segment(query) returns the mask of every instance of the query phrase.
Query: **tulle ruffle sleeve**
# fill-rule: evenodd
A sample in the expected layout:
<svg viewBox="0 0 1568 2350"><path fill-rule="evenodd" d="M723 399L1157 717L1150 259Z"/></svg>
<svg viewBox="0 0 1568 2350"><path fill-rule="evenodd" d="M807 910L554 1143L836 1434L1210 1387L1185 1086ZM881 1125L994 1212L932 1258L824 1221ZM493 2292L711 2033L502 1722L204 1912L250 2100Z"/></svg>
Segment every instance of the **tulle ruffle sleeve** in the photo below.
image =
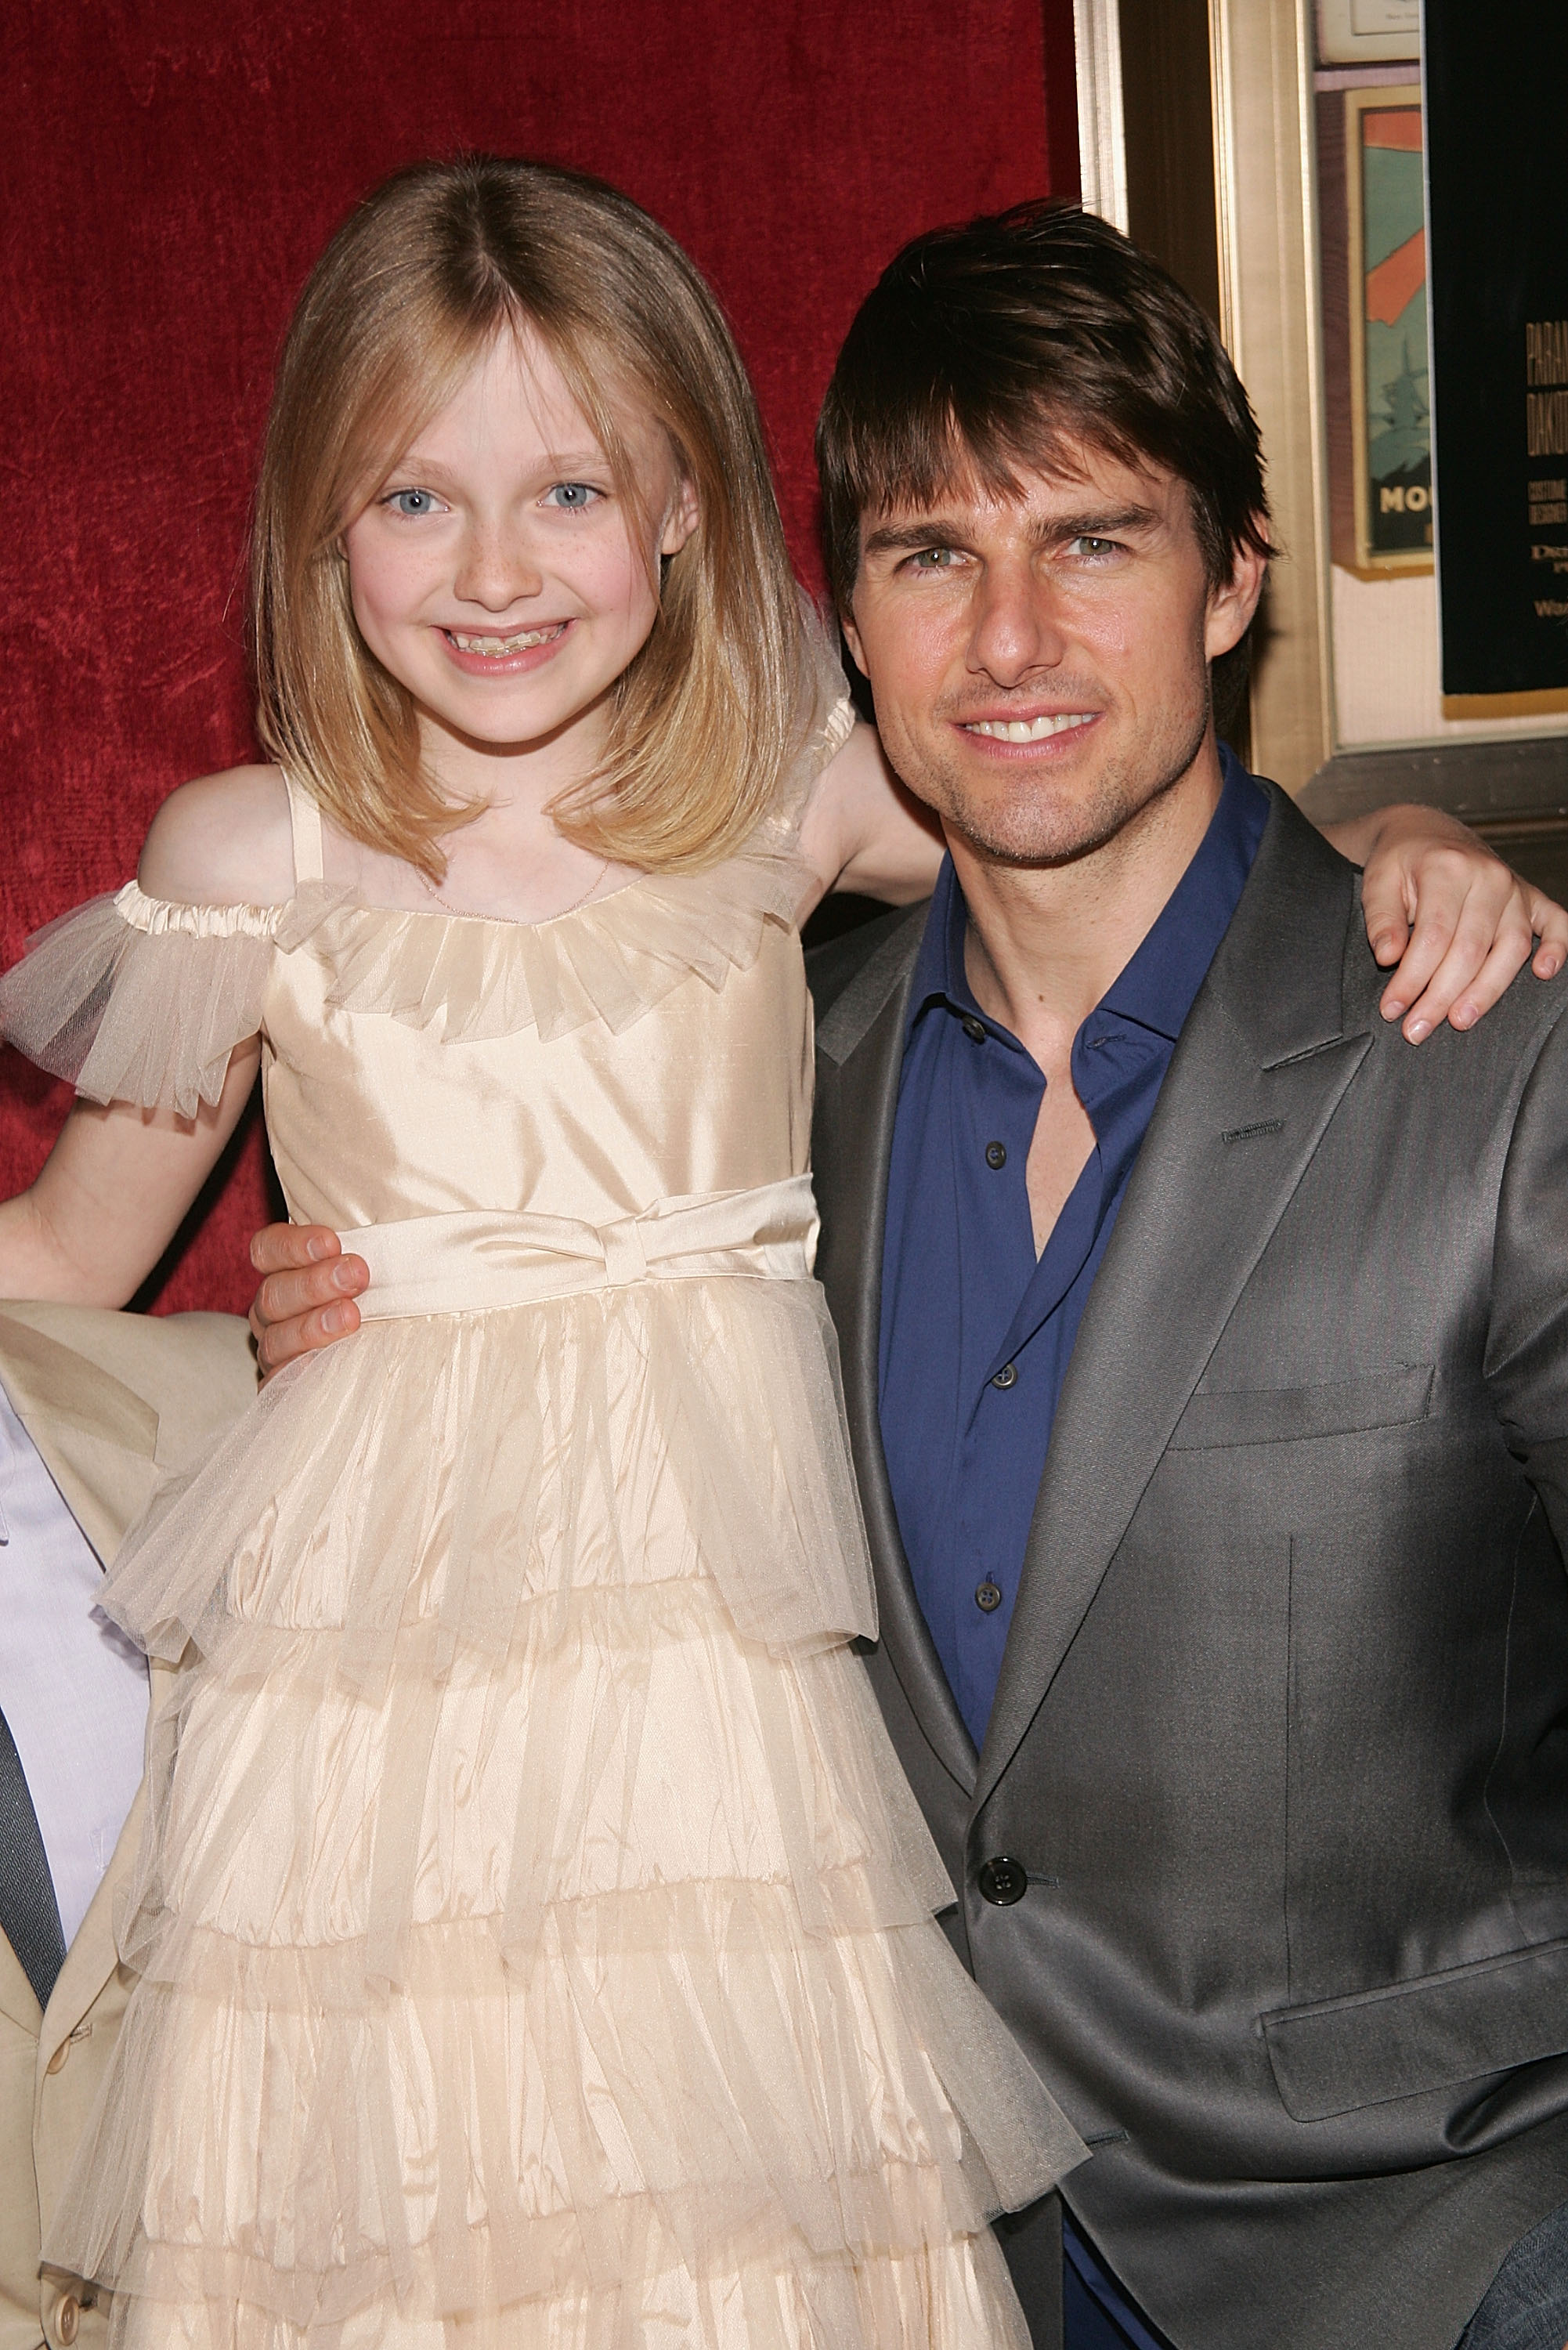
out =
<svg viewBox="0 0 1568 2350"><path fill-rule="evenodd" d="M167 1108L188 1119L220 1097L231 1053L261 1028L274 955L306 937L340 893L308 889L286 906L197 906L153 899L133 882L54 921L30 940L23 960L0 980L0 1034L38 1066L73 1084L79 1095L97 1102L125 1101L144 1108Z"/></svg>

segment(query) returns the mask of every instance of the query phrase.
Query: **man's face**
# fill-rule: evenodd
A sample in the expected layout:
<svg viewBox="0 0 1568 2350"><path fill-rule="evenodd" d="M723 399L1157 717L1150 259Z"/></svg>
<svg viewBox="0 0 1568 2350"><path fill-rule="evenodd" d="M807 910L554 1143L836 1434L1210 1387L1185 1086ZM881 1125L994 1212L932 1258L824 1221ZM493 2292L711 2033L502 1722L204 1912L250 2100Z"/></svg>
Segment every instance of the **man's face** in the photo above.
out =
<svg viewBox="0 0 1568 2350"><path fill-rule="evenodd" d="M1055 864L1097 848L1191 769L1209 735L1208 662L1240 641L1262 588L1262 561L1244 556L1231 583L1210 588L1186 484L1165 472L1135 469L1086 445L1068 452L1073 471L1023 473L1018 495L1002 500L960 481L931 505L866 515L847 639L874 691L879 732L891 764L911 789L981 853L1009 863Z"/></svg>

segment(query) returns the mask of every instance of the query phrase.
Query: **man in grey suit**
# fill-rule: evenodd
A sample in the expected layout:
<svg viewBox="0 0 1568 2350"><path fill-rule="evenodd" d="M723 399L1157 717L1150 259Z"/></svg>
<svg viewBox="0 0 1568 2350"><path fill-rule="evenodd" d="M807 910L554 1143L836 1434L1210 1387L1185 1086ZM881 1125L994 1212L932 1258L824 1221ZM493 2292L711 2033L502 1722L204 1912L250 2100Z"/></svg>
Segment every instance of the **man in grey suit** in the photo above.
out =
<svg viewBox="0 0 1568 2350"><path fill-rule="evenodd" d="M959 1889L953 1938L1095 2153L1055 2199L1005 2231L1037 2343L1098 2345L1262 2350L1558 2350L1568 2337L1568 983L1519 982L1480 1028L1443 1028L1415 1053L1387 1020L1352 867L1216 741L1210 677L1246 635L1270 551L1257 428L1213 330L1168 278L1101 223L1039 207L917 241L869 296L841 356L819 437L834 591L894 767L940 820L950 852L935 897L817 955L819 1269L841 1337L850 1425L879 1583L881 1637L867 1660L889 1727ZM320 1304L296 1278L262 1303L263 1319Z"/></svg>
<svg viewBox="0 0 1568 2350"><path fill-rule="evenodd" d="M1268 540L1255 425L1217 338L1168 280L1099 223L1038 211L922 241L893 264L850 332L819 434L834 588L894 767L941 818L950 854L930 912L891 918L819 958L815 1171L824 1227L818 1263L841 1339L857 1461L881 1580L881 1643L870 1664L897 1743L961 1892L958 1930L979 1978L1096 2153L1068 2182L1068 2342L1171 2340L1185 2349L1559 2350L1568 2334L1568 993L1522 981L1473 1034L1442 1030L1415 1053L1383 1017L1353 868L1215 743L1208 677L1251 620Z"/></svg>

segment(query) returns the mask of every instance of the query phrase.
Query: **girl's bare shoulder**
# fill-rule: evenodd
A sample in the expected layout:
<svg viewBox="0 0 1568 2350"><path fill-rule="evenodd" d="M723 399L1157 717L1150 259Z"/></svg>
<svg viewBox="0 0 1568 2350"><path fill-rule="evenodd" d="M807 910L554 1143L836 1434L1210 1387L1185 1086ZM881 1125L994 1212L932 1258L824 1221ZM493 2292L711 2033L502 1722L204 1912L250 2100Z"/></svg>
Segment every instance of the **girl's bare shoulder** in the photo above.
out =
<svg viewBox="0 0 1568 2350"><path fill-rule="evenodd" d="M281 771L275 765L243 765L192 780L173 791L161 806L149 831L139 865L138 881L147 894L173 902L223 906L241 904L275 905L286 902L295 892L294 864L288 795Z"/></svg>

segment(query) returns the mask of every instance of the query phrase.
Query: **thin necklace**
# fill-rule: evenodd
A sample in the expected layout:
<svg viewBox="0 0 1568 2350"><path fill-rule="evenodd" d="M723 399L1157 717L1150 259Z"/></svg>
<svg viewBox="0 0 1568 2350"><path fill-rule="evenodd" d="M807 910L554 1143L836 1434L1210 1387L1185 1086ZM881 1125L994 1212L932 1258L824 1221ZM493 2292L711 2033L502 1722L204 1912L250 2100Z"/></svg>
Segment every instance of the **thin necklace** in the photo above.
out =
<svg viewBox="0 0 1568 2350"><path fill-rule="evenodd" d="M475 916L471 910L452 906L438 890L427 883L435 903L459 919L492 920L518 922L520 926L539 927L544 923L563 919L584 907L600 885L608 870L609 858L606 857L599 864L587 887L577 899L551 916L544 917L532 923L523 923L521 918L500 916Z"/></svg>

